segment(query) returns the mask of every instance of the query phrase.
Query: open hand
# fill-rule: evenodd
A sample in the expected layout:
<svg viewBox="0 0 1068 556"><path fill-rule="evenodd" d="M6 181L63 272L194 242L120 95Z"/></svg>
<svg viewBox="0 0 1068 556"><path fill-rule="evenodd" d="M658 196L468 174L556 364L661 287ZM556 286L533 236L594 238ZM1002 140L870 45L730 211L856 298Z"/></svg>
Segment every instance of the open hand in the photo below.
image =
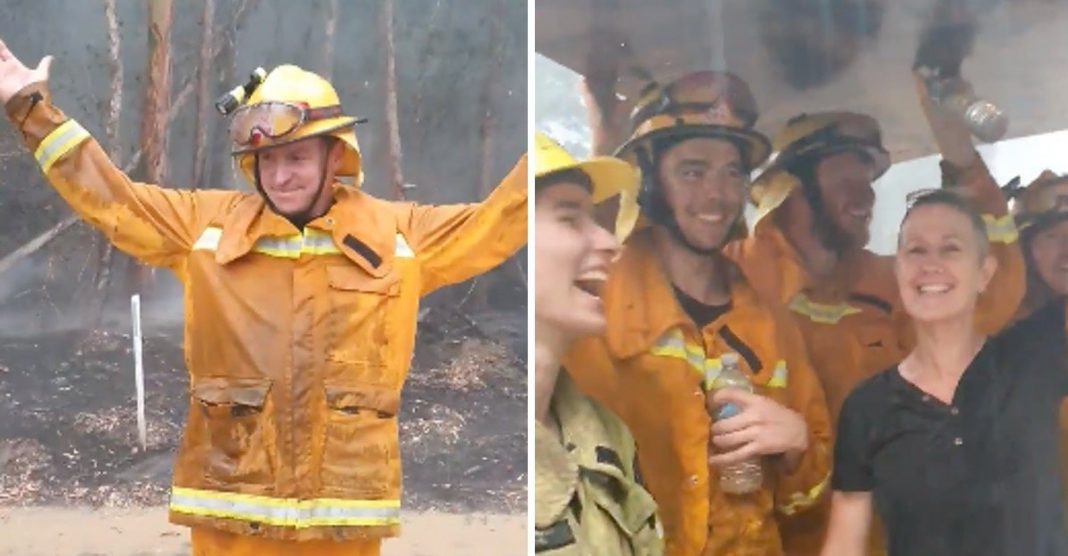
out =
<svg viewBox="0 0 1068 556"><path fill-rule="evenodd" d="M36 68L28 68L10 51L4 42L0 39L0 103L6 104L14 95L27 86L33 83L48 81L49 71L53 56L47 56L42 59Z"/></svg>
<svg viewBox="0 0 1068 556"><path fill-rule="evenodd" d="M712 415L721 405L729 403L734 404L739 410L737 414L715 422L712 427L709 463L714 466L730 465L761 456L800 454L808 449L808 427L802 415L766 397L736 389L722 389L706 397L706 403Z"/></svg>

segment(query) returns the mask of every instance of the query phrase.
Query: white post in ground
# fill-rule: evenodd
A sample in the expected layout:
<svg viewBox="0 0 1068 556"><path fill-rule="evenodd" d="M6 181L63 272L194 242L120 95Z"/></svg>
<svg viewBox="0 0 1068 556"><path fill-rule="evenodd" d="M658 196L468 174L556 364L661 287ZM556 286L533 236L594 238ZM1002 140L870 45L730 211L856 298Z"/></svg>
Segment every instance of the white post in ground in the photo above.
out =
<svg viewBox="0 0 1068 556"><path fill-rule="evenodd" d="M131 297L132 322L133 328L133 345L135 368L135 381L137 400L137 423L140 443L143 450L147 449L147 430L145 414L145 400L142 349L142 341L140 299L139 293Z"/></svg>

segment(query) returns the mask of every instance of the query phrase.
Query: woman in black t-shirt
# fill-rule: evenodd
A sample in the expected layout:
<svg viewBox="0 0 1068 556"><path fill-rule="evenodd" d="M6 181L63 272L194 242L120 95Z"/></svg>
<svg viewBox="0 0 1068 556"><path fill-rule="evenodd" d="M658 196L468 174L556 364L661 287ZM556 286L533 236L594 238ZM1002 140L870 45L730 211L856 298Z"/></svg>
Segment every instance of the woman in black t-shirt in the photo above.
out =
<svg viewBox="0 0 1068 556"><path fill-rule="evenodd" d="M994 337L984 338L973 325L976 301L995 271L996 262L989 255L983 220L960 197L946 190L919 197L906 213L899 238L896 269L902 302L913 320L917 346L900 364L863 382L848 396L841 413L835 451L832 512L823 556L864 555L872 511L877 512L886 528L890 556L1019 556L1068 554L1062 522L1057 471L1057 406L1068 390L1068 375L1063 368L1065 340L1063 307L1052 305Z"/></svg>

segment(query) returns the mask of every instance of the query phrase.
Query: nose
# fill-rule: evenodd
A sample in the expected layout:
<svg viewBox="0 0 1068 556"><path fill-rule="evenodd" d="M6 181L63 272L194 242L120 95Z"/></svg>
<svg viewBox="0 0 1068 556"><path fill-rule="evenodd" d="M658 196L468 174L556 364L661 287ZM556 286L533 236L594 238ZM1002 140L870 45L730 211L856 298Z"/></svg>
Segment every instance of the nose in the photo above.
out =
<svg viewBox="0 0 1068 556"><path fill-rule="evenodd" d="M701 200L722 200L735 193L735 190L742 186L744 180L735 176L729 175L724 172L710 172L701 183L699 194Z"/></svg>
<svg viewBox="0 0 1068 556"><path fill-rule="evenodd" d="M944 271L943 256L934 250L922 255L919 267L922 274L940 274Z"/></svg>
<svg viewBox="0 0 1068 556"><path fill-rule="evenodd" d="M593 223L591 226L591 246L594 252L602 254L609 259L614 261L620 253L621 249L621 245L614 235L602 226Z"/></svg>
<svg viewBox="0 0 1068 556"><path fill-rule="evenodd" d="M277 186L285 184L290 176L290 172L281 164L269 164L265 169L262 164L260 170L260 177L268 186Z"/></svg>
<svg viewBox="0 0 1068 556"><path fill-rule="evenodd" d="M850 200L857 205L870 208L874 205L875 195L873 184L865 180L860 180L854 182L850 188Z"/></svg>

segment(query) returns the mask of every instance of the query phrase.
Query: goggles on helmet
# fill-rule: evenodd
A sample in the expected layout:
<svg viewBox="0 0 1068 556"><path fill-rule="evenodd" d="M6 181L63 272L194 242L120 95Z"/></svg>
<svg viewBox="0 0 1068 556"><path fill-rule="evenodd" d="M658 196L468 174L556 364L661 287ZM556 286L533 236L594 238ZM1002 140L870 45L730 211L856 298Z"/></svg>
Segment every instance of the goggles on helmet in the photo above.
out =
<svg viewBox="0 0 1068 556"><path fill-rule="evenodd" d="M310 108L298 103L271 101L244 106L234 112L230 126L230 137L236 146L255 146L264 139L279 139L293 132L307 122L342 116L342 109L340 105L336 105L317 108Z"/></svg>
<svg viewBox="0 0 1068 556"><path fill-rule="evenodd" d="M750 128L758 117L757 108L747 85L734 75L720 72L702 71L689 74L667 86L649 85L630 116L635 127L656 116L711 113L718 111L727 112L742 127Z"/></svg>

